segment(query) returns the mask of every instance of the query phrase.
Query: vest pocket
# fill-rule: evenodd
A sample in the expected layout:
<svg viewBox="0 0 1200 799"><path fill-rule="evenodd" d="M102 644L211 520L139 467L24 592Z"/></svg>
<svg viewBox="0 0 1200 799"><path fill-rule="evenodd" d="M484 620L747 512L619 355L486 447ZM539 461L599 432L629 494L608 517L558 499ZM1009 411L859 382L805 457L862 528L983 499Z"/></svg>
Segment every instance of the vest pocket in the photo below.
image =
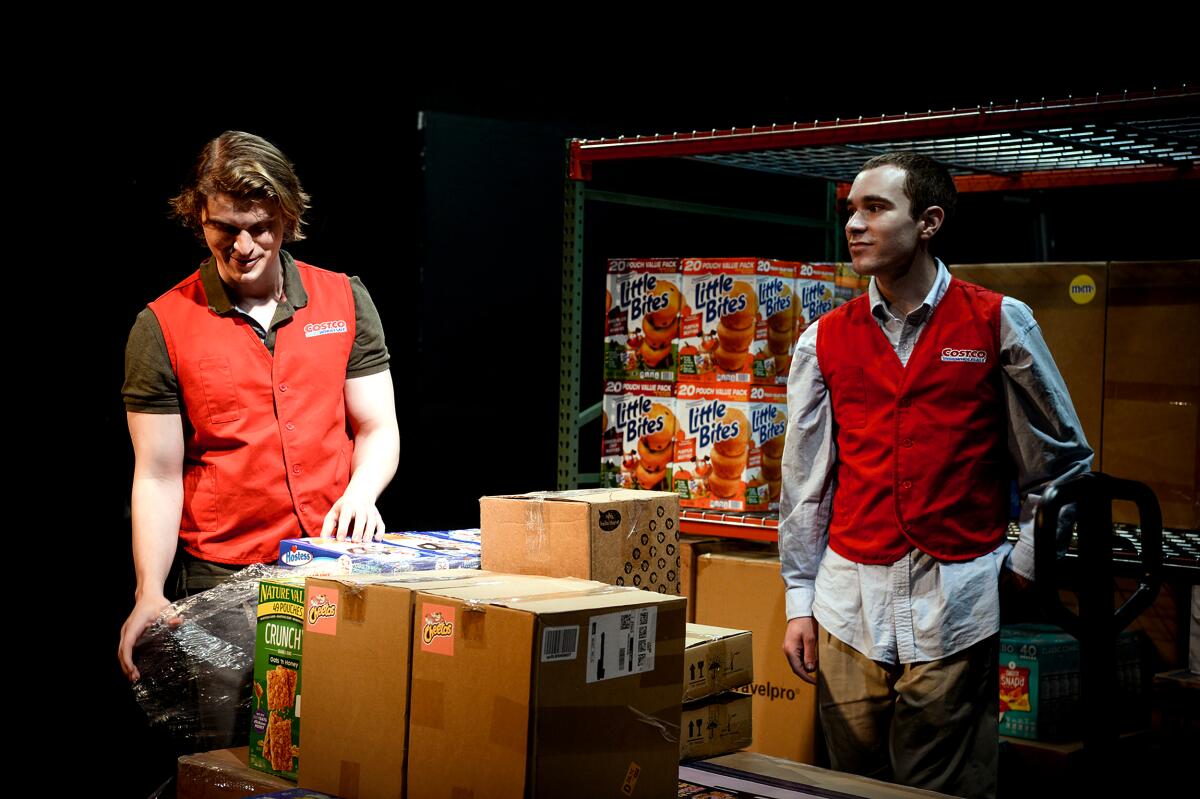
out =
<svg viewBox="0 0 1200 799"><path fill-rule="evenodd" d="M218 526L216 481L210 467L203 465L185 466L183 477L184 499L180 525L181 529L203 532L214 532Z"/></svg>
<svg viewBox="0 0 1200 799"><path fill-rule="evenodd" d="M835 415L838 425L845 429L859 429L865 427L867 418L865 379L863 368L851 367L845 370L845 375L833 392Z"/></svg>
<svg viewBox="0 0 1200 799"><path fill-rule="evenodd" d="M198 367L205 398L208 420L213 424L220 424L235 421L241 418L242 410L238 401L237 390L234 382L230 363L228 357L216 356L199 359Z"/></svg>

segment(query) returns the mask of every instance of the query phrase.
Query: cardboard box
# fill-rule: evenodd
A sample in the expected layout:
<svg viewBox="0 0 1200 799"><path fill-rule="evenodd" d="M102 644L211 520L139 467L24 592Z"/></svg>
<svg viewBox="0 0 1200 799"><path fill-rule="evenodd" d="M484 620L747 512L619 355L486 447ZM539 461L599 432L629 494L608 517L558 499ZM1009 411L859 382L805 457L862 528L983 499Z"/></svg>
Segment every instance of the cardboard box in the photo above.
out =
<svg viewBox="0 0 1200 799"><path fill-rule="evenodd" d="M703 554L697 560L697 623L751 630L754 642L754 682L736 690L753 698L754 740L750 750L805 763L814 763L815 746L818 735L815 688L792 673L781 651L786 625L784 590L778 555L764 552L728 552Z"/></svg>
<svg viewBox="0 0 1200 799"><path fill-rule="evenodd" d="M178 799L241 799L291 787L295 784L278 777L250 768L248 761L248 747L238 747L182 756L178 758L178 764L175 795Z"/></svg>
<svg viewBox="0 0 1200 799"><path fill-rule="evenodd" d="M711 757L738 751L750 745L753 737L752 712L752 701L750 697L735 693L724 693L684 706L681 719L680 760Z"/></svg>
<svg viewBox="0 0 1200 799"><path fill-rule="evenodd" d="M606 318L604 361L604 379L675 382L678 321L681 304L679 258L649 258L645 259L609 259L607 265Z"/></svg>
<svg viewBox="0 0 1200 799"><path fill-rule="evenodd" d="M709 536L704 537L681 535L679 543L681 592L688 600L688 614L687 621L691 623L695 622L696 597L696 564L698 556L710 552L733 551L763 551L765 545L747 541Z"/></svg>
<svg viewBox="0 0 1200 799"><path fill-rule="evenodd" d="M424 587L460 585L492 578L488 573L470 570L394 575L308 578L307 595L324 599L305 618L305 646L303 672L306 695L304 713L306 749L299 765L299 783L349 799L404 796L414 599L415 592Z"/></svg>
<svg viewBox="0 0 1200 799"><path fill-rule="evenodd" d="M835 308L837 263L801 263L797 269L796 292L799 304L796 322L795 337L797 341L801 333L817 319Z"/></svg>
<svg viewBox="0 0 1200 799"><path fill-rule="evenodd" d="M1103 262L1083 263L1033 263L954 265L948 267L954 276L1015 298L1029 305L1066 384L1088 442L1096 452L1093 469L1102 470L1101 427L1104 401L1106 314L1108 298L1108 266ZM1139 329L1137 339L1145 332Z"/></svg>
<svg viewBox="0 0 1200 799"><path fill-rule="evenodd" d="M685 602L682 598L570 579L506 575L470 586L424 591L417 598L413 646L408 778L409 795L424 797L497 796L570 796L579 794L648 797L673 796L677 790Z"/></svg>
<svg viewBox="0 0 1200 799"><path fill-rule="evenodd" d="M1200 354L1200 260L1152 263L1114 262L1109 264L1103 389L1104 393L1102 454L1103 470L1113 476L1145 482L1155 493L1161 507L1164 527L1200 530ZM1124 503L1114 506L1114 520L1137 523L1137 513Z"/></svg>
<svg viewBox="0 0 1200 799"><path fill-rule="evenodd" d="M751 347L752 365L752 382L760 385L781 386L786 385L794 345L799 305L796 289L796 276L801 264L796 262L760 259L756 266L755 289L757 294L758 314L754 339Z"/></svg>
<svg viewBox="0 0 1200 799"><path fill-rule="evenodd" d="M689 702L715 695L753 682L753 656L752 635L750 631L689 623L686 630L685 659L683 677L684 686L683 701Z"/></svg>
<svg viewBox="0 0 1200 799"><path fill-rule="evenodd" d="M588 579L620 586L631 586L658 593L679 595L679 499L674 493L617 489L587 489L557 492L535 492L519 495L484 497L480 499L483 542L482 567L490 571Z"/></svg>
<svg viewBox="0 0 1200 799"><path fill-rule="evenodd" d="M744 511L751 510L767 510L769 505L769 486L761 477L761 450L754 444L751 427L752 393L775 391L785 392L785 388L731 384L719 385L681 383L676 385L676 412L682 435L676 440L673 485L680 498L680 505L686 507Z"/></svg>
<svg viewBox="0 0 1200 799"><path fill-rule="evenodd" d="M299 754L302 644L306 602L303 577L283 577L259 581L253 686L254 705L249 736L249 764L254 768L292 780L297 778L296 761Z"/></svg>
<svg viewBox="0 0 1200 799"><path fill-rule="evenodd" d="M602 405L602 457L600 471L602 486L610 488L641 489L666 491L671 487L671 464L673 460L677 428L673 384L657 382L606 380Z"/></svg>

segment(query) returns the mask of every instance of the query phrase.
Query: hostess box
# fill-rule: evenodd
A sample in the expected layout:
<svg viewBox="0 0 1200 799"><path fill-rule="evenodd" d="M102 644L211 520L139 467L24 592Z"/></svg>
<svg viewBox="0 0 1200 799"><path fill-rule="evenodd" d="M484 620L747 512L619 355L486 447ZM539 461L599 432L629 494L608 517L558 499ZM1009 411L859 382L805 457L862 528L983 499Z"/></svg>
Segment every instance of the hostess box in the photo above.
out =
<svg viewBox="0 0 1200 799"><path fill-rule="evenodd" d="M604 487L653 490L668 490L671 484L670 464L673 460L677 425L674 413L675 402L672 383L606 380L602 408L602 440L601 483Z"/></svg>
<svg viewBox="0 0 1200 799"><path fill-rule="evenodd" d="M753 681L752 631L689 623L686 629L683 701L690 702L749 684Z"/></svg>
<svg viewBox="0 0 1200 799"><path fill-rule="evenodd" d="M303 577L284 577L259 581L253 686L254 705L249 736L249 764L253 768L293 780L297 777L296 762L299 755L300 733L301 662L304 621L307 609Z"/></svg>
<svg viewBox="0 0 1200 799"><path fill-rule="evenodd" d="M306 753L299 763L299 784L350 799L404 796L412 645L414 626L414 596L424 587L461 585L493 577L473 569L385 575L356 575L307 578L306 590L313 599L304 620L305 649L304 664L305 699L304 710Z"/></svg>
<svg viewBox="0 0 1200 799"><path fill-rule="evenodd" d="M657 799L677 793L685 599L569 578L495 575L493 579L456 587L430 588L416 595L413 632L407 794L416 797L514 796L565 797L584 795Z"/></svg>
<svg viewBox="0 0 1200 799"><path fill-rule="evenodd" d="M490 571L590 579L621 586L631 586L659 593L680 594L679 501L675 493L621 489L585 489L480 498L483 544L482 567Z"/></svg>
<svg viewBox="0 0 1200 799"><path fill-rule="evenodd" d="M413 532L386 533L380 536L380 543L416 554L425 559L433 561L433 569L476 569L480 567L481 540L478 531L471 532L463 531L465 534L456 539L444 534Z"/></svg>
<svg viewBox="0 0 1200 799"><path fill-rule="evenodd" d="M340 541L330 538L306 538L285 540L280 543L279 565L288 568L304 568L305 575L320 574L356 574L403 573L452 568L479 568L478 549L471 554L462 545L429 536L430 549L423 550L416 546L395 546L387 542L362 542Z"/></svg>
<svg viewBox="0 0 1200 799"><path fill-rule="evenodd" d="M679 365L677 371L677 381L708 383L727 382L749 384L753 377L753 358L750 349L760 331L756 270L761 260L756 258L685 258L681 265L683 303L679 325Z"/></svg>

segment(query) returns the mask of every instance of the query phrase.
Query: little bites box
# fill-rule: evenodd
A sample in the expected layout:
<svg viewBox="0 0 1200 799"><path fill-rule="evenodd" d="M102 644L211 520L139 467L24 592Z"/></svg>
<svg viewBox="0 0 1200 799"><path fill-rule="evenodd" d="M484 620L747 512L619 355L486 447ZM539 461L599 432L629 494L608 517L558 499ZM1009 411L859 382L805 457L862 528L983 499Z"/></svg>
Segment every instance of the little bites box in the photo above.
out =
<svg viewBox="0 0 1200 799"><path fill-rule="evenodd" d="M629 586L659 593L680 595L679 499L674 493L617 489L584 489L558 492L535 492L521 495L481 497L482 567L489 571L597 580L612 585Z"/></svg>
<svg viewBox="0 0 1200 799"><path fill-rule="evenodd" d="M751 431L751 448L748 457L748 485L766 484L769 510L778 510L782 475L781 465L787 424L787 390L785 385L770 386L753 386L750 391L749 415ZM754 464L758 464L758 470L754 470Z"/></svg>
<svg viewBox="0 0 1200 799"><path fill-rule="evenodd" d="M434 798L610 796L653 799L675 795L678 789L679 726L681 709L685 600L587 581L526 576L500 575L476 585L424 591L415 599L407 779L409 796Z"/></svg>
<svg viewBox="0 0 1200 799"><path fill-rule="evenodd" d="M753 258L708 259L684 258L681 265L683 303L680 320L677 380L681 382L749 384L753 374L753 357L750 351L758 333L758 301L756 285L756 269L761 261Z"/></svg>
<svg viewBox="0 0 1200 799"><path fill-rule="evenodd" d="M836 278L838 265L834 263L800 263L797 269L796 290L797 306L797 325L795 336L798 341L801 333L817 319L834 308L837 296Z"/></svg>
<svg viewBox="0 0 1200 799"><path fill-rule="evenodd" d="M671 258L609 259L607 269L604 371L605 379L675 381L678 320L681 303L679 283L679 260Z"/></svg>
<svg viewBox="0 0 1200 799"><path fill-rule="evenodd" d="M253 768L293 780L297 778L296 759L299 755L300 675L304 620L306 611L304 578L285 578L262 580L259 584L253 685L254 705L249 736L249 764Z"/></svg>
<svg viewBox="0 0 1200 799"><path fill-rule="evenodd" d="M673 384L658 382L606 380L602 414L603 434L601 472L601 486L630 489L668 490L671 484L670 464L674 457L674 445L677 429L674 407Z"/></svg>
<svg viewBox="0 0 1200 799"><path fill-rule="evenodd" d="M796 333L798 298L795 292L795 275L801 264L794 262L761 259L756 266L755 287L757 295L758 315L754 342L752 346L752 374L754 383L767 385L786 384Z"/></svg>
<svg viewBox="0 0 1200 799"><path fill-rule="evenodd" d="M676 459L673 465L674 487L682 506L731 510L768 510L769 490L762 478L753 476L761 471L761 458L758 448L751 445L750 403L751 385L677 384L676 410L682 434L675 444ZM760 391L767 387L755 386Z"/></svg>

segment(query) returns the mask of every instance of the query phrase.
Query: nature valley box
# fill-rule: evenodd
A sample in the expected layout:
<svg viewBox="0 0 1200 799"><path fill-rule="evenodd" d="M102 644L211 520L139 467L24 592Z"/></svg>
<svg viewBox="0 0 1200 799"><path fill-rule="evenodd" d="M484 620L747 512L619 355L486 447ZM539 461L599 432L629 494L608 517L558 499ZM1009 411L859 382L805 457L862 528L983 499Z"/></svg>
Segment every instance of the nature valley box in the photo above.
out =
<svg viewBox="0 0 1200 799"><path fill-rule="evenodd" d="M297 778L296 762L299 755L300 733L301 659L304 621L306 612L304 578L286 577L259 581L255 659L253 686L254 700L249 739L249 763L254 768L292 780Z"/></svg>
<svg viewBox="0 0 1200 799"><path fill-rule="evenodd" d="M481 525L483 538L482 567L490 571L597 580L613 585L634 587L657 593L680 595L679 501L675 493L620 489L585 489L480 498Z"/></svg>
<svg viewBox="0 0 1200 799"><path fill-rule="evenodd" d="M408 769L408 795L438 799L461 797L540 797L605 796L657 799L677 793L685 599L575 579L512 575L498 576L478 584L426 590L416 597L413 637Z"/></svg>
<svg viewBox="0 0 1200 799"><path fill-rule="evenodd" d="M306 751L299 765L298 783L349 799L404 796L411 661L415 593L422 588L454 586L493 578L487 573L474 570L447 570L398 575L360 575L308 578L309 612L304 621L306 635L303 672L306 695L304 711Z"/></svg>

